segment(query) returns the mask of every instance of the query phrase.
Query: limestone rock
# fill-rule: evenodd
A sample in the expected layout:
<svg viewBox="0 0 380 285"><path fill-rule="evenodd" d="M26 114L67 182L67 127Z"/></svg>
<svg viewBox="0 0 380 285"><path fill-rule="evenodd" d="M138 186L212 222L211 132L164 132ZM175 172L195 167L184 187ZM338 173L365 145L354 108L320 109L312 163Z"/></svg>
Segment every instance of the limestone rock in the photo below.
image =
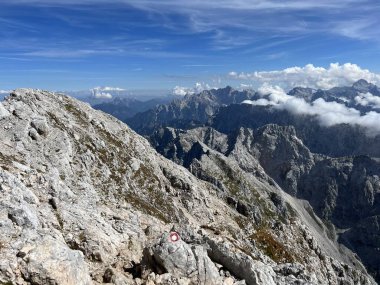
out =
<svg viewBox="0 0 380 285"><path fill-rule="evenodd" d="M6 117L10 115L9 111L8 110L4 108L3 104L0 102L0 119L4 117Z"/></svg>
<svg viewBox="0 0 380 285"><path fill-rule="evenodd" d="M153 249L154 257L159 264L164 267L166 271L177 277L185 277L196 280L197 284L207 285L212 284L216 284L221 281L217 268L208 256L206 250L201 245L195 245L191 246L181 239L174 241L172 241L169 234L164 234L157 245Z"/></svg>
<svg viewBox="0 0 380 285"><path fill-rule="evenodd" d="M74 284L83 285L88 285L92 284L87 265L84 260L83 254L79 251L73 251L61 242L50 238L45 238L30 251L23 259L25 260L26 266L24 274L25 278L33 284L40 285L53 285L57 284L68 285Z"/></svg>

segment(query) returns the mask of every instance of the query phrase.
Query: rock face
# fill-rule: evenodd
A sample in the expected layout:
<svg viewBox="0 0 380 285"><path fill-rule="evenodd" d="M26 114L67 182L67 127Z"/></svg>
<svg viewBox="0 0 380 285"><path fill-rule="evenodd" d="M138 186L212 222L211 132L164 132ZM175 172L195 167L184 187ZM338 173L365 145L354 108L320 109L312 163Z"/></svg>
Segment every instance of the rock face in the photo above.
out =
<svg viewBox="0 0 380 285"><path fill-rule="evenodd" d="M315 215L306 202L298 200L283 192L265 172L258 162L248 165L258 172L253 174L242 170L238 161L221 154L228 136L219 137L215 131L204 131L198 141L182 146L182 151L172 150L176 157L187 163L190 170L203 180L198 179L187 170L158 154L147 141L116 119L68 97L39 90L22 89L14 91L2 104L0 124L0 279L1 284L168 284L376 284L352 252L329 237L329 231ZM167 240L173 231L180 237L175 242ZM217 150L207 147L206 140Z"/></svg>

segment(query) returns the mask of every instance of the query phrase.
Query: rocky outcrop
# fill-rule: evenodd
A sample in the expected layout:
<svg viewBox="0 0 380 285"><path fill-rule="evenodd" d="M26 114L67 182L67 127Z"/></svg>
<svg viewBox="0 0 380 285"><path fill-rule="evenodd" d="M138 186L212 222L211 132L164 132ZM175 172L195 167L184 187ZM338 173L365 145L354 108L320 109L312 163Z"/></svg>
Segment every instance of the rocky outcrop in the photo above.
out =
<svg viewBox="0 0 380 285"><path fill-rule="evenodd" d="M204 140L197 143L193 149L196 158L188 162L192 172L210 178L206 181L199 180L187 170L156 153L149 143L115 118L93 109L88 105L62 95L38 90L21 89L14 92L2 104L6 115L0 118L0 193L0 283L9 284L140 284L203 284L217 280L217 284L284 284L375 284L356 257L327 236L328 230L304 203L286 194L262 171L262 178L242 171L237 162L208 147L204 142L209 141L215 146L223 145L222 141L204 132ZM173 243L165 239L174 230L180 237Z"/></svg>
<svg viewBox="0 0 380 285"><path fill-rule="evenodd" d="M173 232L171 235L165 234L163 235L158 244L153 247L153 255L158 264L162 266L166 271L176 277L186 277L191 280L192 279L194 283L203 285L210 284L219 284L223 282L218 270L216 266L208 256L204 247L200 245L195 245L191 246L182 240L177 233Z"/></svg>

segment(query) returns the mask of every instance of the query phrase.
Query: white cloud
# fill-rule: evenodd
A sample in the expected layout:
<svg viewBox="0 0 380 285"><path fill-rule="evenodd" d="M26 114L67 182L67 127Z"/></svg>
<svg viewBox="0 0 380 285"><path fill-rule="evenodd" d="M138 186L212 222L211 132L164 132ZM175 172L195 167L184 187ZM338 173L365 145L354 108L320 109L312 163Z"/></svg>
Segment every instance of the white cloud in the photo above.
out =
<svg viewBox="0 0 380 285"><path fill-rule="evenodd" d="M112 93L120 94L120 92L126 91L125 89L117 87L110 87L106 86L100 87L101 86L90 89L91 92L93 97L99 99L112 99L113 97Z"/></svg>
<svg viewBox="0 0 380 285"><path fill-rule="evenodd" d="M125 91L125 89L117 87L111 87L105 86L103 87L97 87L93 88L93 90L102 91Z"/></svg>
<svg viewBox="0 0 380 285"><path fill-rule="evenodd" d="M192 91L192 89L187 87L175 86L172 91L173 95L182 96L184 96L188 94L193 94Z"/></svg>
<svg viewBox="0 0 380 285"><path fill-rule="evenodd" d="M371 107L376 109L380 109L380 97L374 95L370 93L360 93L359 95L355 97L355 101L357 105L367 106L371 106Z"/></svg>
<svg viewBox="0 0 380 285"><path fill-rule="evenodd" d="M8 94L12 92L9 90L0 90L0 94Z"/></svg>
<svg viewBox="0 0 380 285"><path fill-rule="evenodd" d="M93 95L94 98L101 99L112 99L112 94L105 92L94 92Z"/></svg>
<svg viewBox="0 0 380 285"><path fill-rule="evenodd" d="M172 94L175 95L180 96L184 96L190 94L190 95L202 92L204 90L212 89L212 88L209 84L201 82L196 82L198 83L195 83L194 87L189 87L175 86L172 91Z"/></svg>
<svg viewBox="0 0 380 285"><path fill-rule="evenodd" d="M331 63L329 68L319 67L309 64L303 67L292 67L281 70L267 71L257 71L250 73L238 73L232 70L228 75L233 79L253 81L259 83L268 83L281 86L286 89L290 89L297 86L304 87L308 87L318 89L328 89L339 86L349 86L360 79L364 79L369 82L376 84L380 84L380 74L373 73L366 69L363 69L356 64L346 63L341 65L338 63Z"/></svg>
<svg viewBox="0 0 380 285"><path fill-rule="evenodd" d="M269 85L268 83L264 83L259 89L258 87L258 92L262 97L267 96L270 102L274 103L276 105L282 103L284 103L294 97L287 95L283 89L281 88L282 87Z"/></svg>
<svg viewBox="0 0 380 285"><path fill-rule="evenodd" d="M262 98L260 98L260 99L252 101L253 100L245 100L241 103L243 104L247 104L259 106L276 105L274 103L266 99Z"/></svg>
<svg viewBox="0 0 380 285"><path fill-rule="evenodd" d="M315 116L321 125L327 127L339 124L343 124L358 125L367 129L368 136L379 135L380 133L380 113L372 111L363 115L357 110L353 108L349 108L342 104L335 102L326 102L324 99L320 98L310 103L307 102L303 99L287 95L285 91L280 86L270 86L268 83L259 88L259 95L263 97L255 101L246 100L241 103L264 106L270 105L279 110L286 110L297 115L308 115ZM367 100L364 102L373 102L373 94L372 97L367 94L359 100Z"/></svg>

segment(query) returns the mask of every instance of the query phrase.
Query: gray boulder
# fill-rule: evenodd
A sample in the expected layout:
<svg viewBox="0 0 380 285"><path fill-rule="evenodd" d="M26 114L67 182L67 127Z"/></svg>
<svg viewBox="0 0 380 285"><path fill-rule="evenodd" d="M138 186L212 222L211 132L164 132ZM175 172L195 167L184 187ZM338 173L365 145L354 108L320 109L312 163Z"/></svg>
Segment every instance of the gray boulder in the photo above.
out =
<svg viewBox="0 0 380 285"><path fill-rule="evenodd" d="M25 262L24 274L24 278L28 280L33 284L38 285L70 285L74 284L79 285L90 285L92 283L86 263L85 263L83 254L79 251L70 250L63 242L47 237L38 244L26 254L24 258Z"/></svg>
<svg viewBox="0 0 380 285"><path fill-rule="evenodd" d="M192 279L199 284L205 285L218 284L221 279L218 272L218 269L208 256L206 250L200 245L192 245L188 244L181 239L174 241L171 240L169 234L164 234L161 238L158 244L153 247L154 258L167 272L177 277L187 277Z"/></svg>

